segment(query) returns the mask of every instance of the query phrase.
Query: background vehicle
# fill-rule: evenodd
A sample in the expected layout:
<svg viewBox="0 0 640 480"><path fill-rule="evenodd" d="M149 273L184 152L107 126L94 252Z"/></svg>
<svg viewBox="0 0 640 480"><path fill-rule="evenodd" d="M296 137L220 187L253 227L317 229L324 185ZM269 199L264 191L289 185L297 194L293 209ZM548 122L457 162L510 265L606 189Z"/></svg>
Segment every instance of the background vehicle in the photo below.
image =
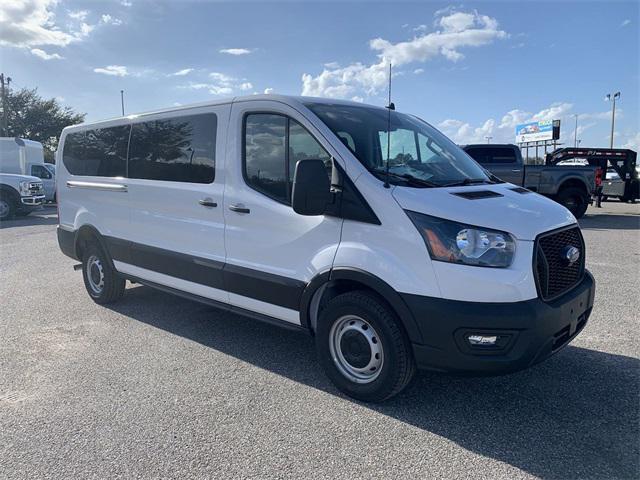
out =
<svg viewBox="0 0 640 480"><path fill-rule="evenodd" d="M572 148L568 147L556 150L547 155L546 161L547 165L558 165L568 161L579 159L586 162L591 166L599 168L604 174L602 180L602 197L616 197L625 202L633 202L640 197L640 171L637 164L637 152L629 149L583 148Z"/></svg>
<svg viewBox="0 0 640 480"><path fill-rule="evenodd" d="M43 184L46 201L53 201L55 197L56 186L55 179L55 173L48 169L44 161L43 147L41 143L25 139L9 137L2 137L0 140L0 172L38 177Z"/></svg>
<svg viewBox="0 0 640 480"><path fill-rule="evenodd" d="M562 166L524 165L520 150L515 144L473 144L462 147L470 156L492 173L504 181L520 186L553 199L567 208L577 218L582 217L586 211L596 187L596 168L591 166L568 165Z"/></svg>
<svg viewBox="0 0 640 480"><path fill-rule="evenodd" d="M32 211L40 208L45 200L44 189L41 180L35 177L15 174L10 174L0 173L0 220L7 220L15 215L22 216L27 215Z"/></svg>

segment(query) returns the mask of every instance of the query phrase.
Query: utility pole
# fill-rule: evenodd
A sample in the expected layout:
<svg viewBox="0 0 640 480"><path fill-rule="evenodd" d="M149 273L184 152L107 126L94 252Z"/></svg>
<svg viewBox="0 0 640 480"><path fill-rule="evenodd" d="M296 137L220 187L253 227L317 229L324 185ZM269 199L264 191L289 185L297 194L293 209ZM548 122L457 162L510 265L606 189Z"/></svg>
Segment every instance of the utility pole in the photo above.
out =
<svg viewBox="0 0 640 480"><path fill-rule="evenodd" d="M578 145L577 140L578 119L578 114L575 114L575 121L574 140L574 148L577 148Z"/></svg>
<svg viewBox="0 0 640 480"><path fill-rule="evenodd" d="M604 97L606 101L612 101L612 118L611 129L610 144L610 148L613 149L614 141L615 114L616 100L620 98L621 94L619 91L613 94L608 94Z"/></svg>
<svg viewBox="0 0 640 480"><path fill-rule="evenodd" d="M121 102L122 116L125 116L124 99L124 90L120 90L121 96Z"/></svg>
<svg viewBox="0 0 640 480"><path fill-rule="evenodd" d="M1 131L2 136L8 136L8 108L6 96L6 92L9 90L10 82L13 80L9 77L5 77L4 73L0 73L0 94L2 102L3 111L3 115L1 121ZM6 90L5 87L5 81L6 83Z"/></svg>
<svg viewBox="0 0 640 480"><path fill-rule="evenodd" d="M487 139L487 144L490 144L490 142L493 137L491 136L485 136L486 141Z"/></svg>

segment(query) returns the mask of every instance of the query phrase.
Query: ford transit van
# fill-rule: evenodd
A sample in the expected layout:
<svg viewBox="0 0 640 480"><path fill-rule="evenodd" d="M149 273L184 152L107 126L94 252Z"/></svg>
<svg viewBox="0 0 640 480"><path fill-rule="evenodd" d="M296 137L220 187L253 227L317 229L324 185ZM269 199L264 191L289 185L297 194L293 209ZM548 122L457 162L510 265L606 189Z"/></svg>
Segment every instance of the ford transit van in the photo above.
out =
<svg viewBox="0 0 640 480"><path fill-rule="evenodd" d="M117 301L124 293L126 279L269 322L314 334L320 364L339 390L364 401L381 401L401 391L411 379L416 368L470 374L503 374L532 366L563 348L585 327L593 306L595 282L585 267L585 245L577 221L565 207L528 190L503 182L490 174L441 133L420 118L388 109L329 99L264 95L170 109L64 128L57 153L60 250L82 263L84 282L90 297L99 304Z"/></svg>

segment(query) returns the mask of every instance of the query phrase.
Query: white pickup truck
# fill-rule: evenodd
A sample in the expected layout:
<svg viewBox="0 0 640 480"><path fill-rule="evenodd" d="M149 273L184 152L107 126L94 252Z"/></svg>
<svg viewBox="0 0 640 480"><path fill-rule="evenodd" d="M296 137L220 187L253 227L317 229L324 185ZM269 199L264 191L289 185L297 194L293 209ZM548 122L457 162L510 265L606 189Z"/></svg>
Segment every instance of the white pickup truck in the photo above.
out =
<svg viewBox="0 0 640 480"><path fill-rule="evenodd" d="M42 181L37 177L25 175L0 173L0 221L11 219L14 215L23 216L27 215L34 210L39 209L45 201L44 187Z"/></svg>

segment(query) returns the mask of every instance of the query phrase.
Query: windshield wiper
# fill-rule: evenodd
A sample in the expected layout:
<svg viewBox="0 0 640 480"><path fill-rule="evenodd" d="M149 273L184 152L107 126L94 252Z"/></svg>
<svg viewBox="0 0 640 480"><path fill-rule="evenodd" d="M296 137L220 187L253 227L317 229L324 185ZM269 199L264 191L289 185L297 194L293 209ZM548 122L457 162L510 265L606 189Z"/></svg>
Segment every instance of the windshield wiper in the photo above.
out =
<svg viewBox="0 0 640 480"><path fill-rule="evenodd" d="M415 185L419 185L429 187L439 187L440 185L434 183L424 179L419 178L409 174L400 174L391 172L387 172L385 169L373 168L368 170L375 174L384 175L384 176L388 175L392 177L398 178L408 183L412 183Z"/></svg>
<svg viewBox="0 0 640 480"><path fill-rule="evenodd" d="M445 187L460 186L464 186L482 183L497 183L492 181L484 179L479 179L465 178L464 180L448 183L441 186Z"/></svg>

